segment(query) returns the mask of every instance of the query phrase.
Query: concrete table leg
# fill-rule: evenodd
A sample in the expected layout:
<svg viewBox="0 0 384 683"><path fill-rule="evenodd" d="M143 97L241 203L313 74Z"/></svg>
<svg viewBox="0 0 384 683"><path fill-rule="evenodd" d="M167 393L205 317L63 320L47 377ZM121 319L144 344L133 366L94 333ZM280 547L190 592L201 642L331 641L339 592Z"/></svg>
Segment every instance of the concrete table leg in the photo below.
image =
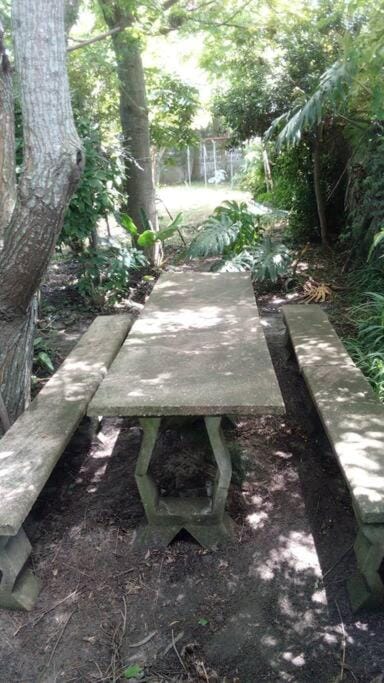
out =
<svg viewBox="0 0 384 683"><path fill-rule="evenodd" d="M141 544L167 546L182 529L186 530L202 545L208 548L232 539L232 521L225 511L225 506L232 473L231 460L221 427L221 417L205 417L206 428L218 470L212 498L162 498L153 479L148 473L150 462L160 428L161 418L144 418L140 420L143 430L143 438L135 472L135 477L148 522L147 526L138 533L137 542Z"/></svg>
<svg viewBox="0 0 384 683"><path fill-rule="evenodd" d="M31 545L23 529L21 528L16 536L0 536L0 607L11 609L27 610L31 610L35 603L40 590L40 582L34 575L30 569L25 566L31 551Z"/></svg>

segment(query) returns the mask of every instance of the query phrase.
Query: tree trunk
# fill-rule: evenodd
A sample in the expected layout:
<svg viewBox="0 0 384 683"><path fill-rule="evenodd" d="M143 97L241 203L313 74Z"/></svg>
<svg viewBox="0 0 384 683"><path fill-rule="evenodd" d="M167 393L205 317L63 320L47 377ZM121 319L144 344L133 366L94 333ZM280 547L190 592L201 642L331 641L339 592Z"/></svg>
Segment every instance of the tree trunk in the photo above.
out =
<svg viewBox="0 0 384 683"><path fill-rule="evenodd" d="M165 154L166 150L165 148L156 148L154 145L152 148L152 167L154 187L158 187L161 179L162 165L162 161Z"/></svg>
<svg viewBox="0 0 384 683"><path fill-rule="evenodd" d="M13 88L11 71L11 67L6 53L3 41L4 31L0 20L0 199L0 241L2 241L5 228L9 223L15 203L16 196L15 151L15 136L14 113Z"/></svg>
<svg viewBox="0 0 384 683"><path fill-rule="evenodd" d="M325 200L321 186L321 130L318 130L315 136L313 151L313 160L314 186L320 227L321 241L323 246L325 247L329 246L328 237L328 229L326 217L326 209Z"/></svg>
<svg viewBox="0 0 384 683"><path fill-rule="evenodd" d="M138 228L140 232L147 229L146 218L154 231L158 231L158 223L155 198L155 190L153 181L148 112L145 81L139 39L124 31L111 35L112 42L116 56L120 95L120 114L124 148L125 172L125 187L127 195L127 211ZM120 8L116 0L98 0L107 25L111 31L117 26L131 27L134 23L134 16ZM159 244L151 252L150 257L153 262L158 263L160 257Z"/></svg>
<svg viewBox="0 0 384 683"><path fill-rule="evenodd" d="M18 187L15 207L9 224L5 230L4 248L0 254L0 387L11 421L22 411L29 395L33 334L36 308L35 296L44 275L61 229L65 210L80 177L83 166L83 153L73 120L65 63L66 49L64 31L64 0L34 0L32 12L30 0L13 0L13 18L14 48L23 119L24 151L23 170Z"/></svg>

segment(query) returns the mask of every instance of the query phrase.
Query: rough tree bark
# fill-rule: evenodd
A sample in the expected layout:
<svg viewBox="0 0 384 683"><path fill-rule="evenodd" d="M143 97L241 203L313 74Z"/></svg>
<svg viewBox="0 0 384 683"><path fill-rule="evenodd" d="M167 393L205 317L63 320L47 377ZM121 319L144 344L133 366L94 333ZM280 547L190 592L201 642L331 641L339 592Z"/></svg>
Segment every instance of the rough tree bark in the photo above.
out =
<svg viewBox="0 0 384 683"><path fill-rule="evenodd" d="M150 222L154 231L158 230L158 223L155 199L155 190L153 181L150 142L148 108L147 104L145 80L139 40L126 31L122 31L111 35L112 42L116 56L120 95L120 114L125 154L125 188L127 195L127 211L141 232L147 228L143 219L143 212ZM135 21L133 14L120 6L118 0L98 0L107 25L111 31L118 26L132 27ZM155 263L159 258L158 249L150 255Z"/></svg>
<svg viewBox="0 0 384 683"><path fill-rule="evenodd" d="M4 31L0 19L0 242L2 239L5 227L8 225L13 211L16 195L15 154L14 106L11 68L9 60L4 47Z"/></svg>
<svg viewBox="0 0 384 683"><path fill-rule="evenodd" d="M29 397L32 349L35 315L35 296L46 270L62 225L65 209L80 177L83 165L83 153L73 120L66 69L66 50L64 30L64 0L33 0L13 0L12 14L15 60L21 100L24 136L24 156L23 169L18 186L15 207L4 233L4 247L0 254L0 389L12 422L23 409Z"/></svg>

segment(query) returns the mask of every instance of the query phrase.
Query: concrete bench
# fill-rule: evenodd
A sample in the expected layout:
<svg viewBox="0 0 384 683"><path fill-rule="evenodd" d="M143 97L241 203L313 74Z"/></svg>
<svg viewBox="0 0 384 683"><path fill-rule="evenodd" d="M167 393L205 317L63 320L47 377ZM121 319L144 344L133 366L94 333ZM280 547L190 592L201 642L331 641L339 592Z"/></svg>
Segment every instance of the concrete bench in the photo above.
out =
<svg viewBox="0 0 384 683"><path fill-rule="evenodd" d="M384 604L384 407L377 398L367 380L353 362L334 330L325 312L318 305L286 305L282 310L290 342L307 387L351 494L353 506L358 525L358 535L354 546L359 571L349 582L349 591L353 610Z"/></svg>
<svg viewBox="0 0 384 683"><path fill-rule="evenodd" d="M15 422L0 441L0 607L31 610L39 592L39 582L26 565L32 547L22 527L25 520L57 462L86 412L88 404L121 346L131 326L131 320L128 315L97 317L74 349L27 409Z"/></svg>

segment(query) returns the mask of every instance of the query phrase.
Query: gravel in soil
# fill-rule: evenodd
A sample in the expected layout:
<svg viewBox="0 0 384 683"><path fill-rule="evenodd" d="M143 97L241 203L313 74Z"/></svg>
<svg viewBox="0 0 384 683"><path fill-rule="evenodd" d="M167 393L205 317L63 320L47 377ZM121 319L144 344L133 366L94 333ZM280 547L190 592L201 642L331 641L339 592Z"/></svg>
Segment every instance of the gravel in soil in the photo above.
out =
<svg viewBox="0 0 384 683"><path fill-rule="evenodd" d="M328 683L355 681L367 683L384 672L384 619L381 613L352 615L346 591L346 580L355 570L352 548L355 526L349 496L323 433L308 412L309 400L294 362L286 359L282 320L278 312L281 296L271 295L262 299L263 324L287 408L286 418L238 419L236 427L226 424L226 435L231 447L234 469L228 509L236 524L236 538L228 546L208 551L183 535L165 550L136 549L133 545L137 527L144 522L144 514L134 481L134 468L142 435L135 420L104 419L101 433L95 435L92 422L85 420L69 445L27 521L26 530L33 543L33 565L44 586L33 613L0 612L0 680L9 683L93 682L129 680L182 682L191 681L258 683L262 681ZM192 429L187 425L182 435L170 425L161 438L153 464L154 475L166 494L182 488L200 491L211 474L212 464L202 423L195 423Z"/></svg>

